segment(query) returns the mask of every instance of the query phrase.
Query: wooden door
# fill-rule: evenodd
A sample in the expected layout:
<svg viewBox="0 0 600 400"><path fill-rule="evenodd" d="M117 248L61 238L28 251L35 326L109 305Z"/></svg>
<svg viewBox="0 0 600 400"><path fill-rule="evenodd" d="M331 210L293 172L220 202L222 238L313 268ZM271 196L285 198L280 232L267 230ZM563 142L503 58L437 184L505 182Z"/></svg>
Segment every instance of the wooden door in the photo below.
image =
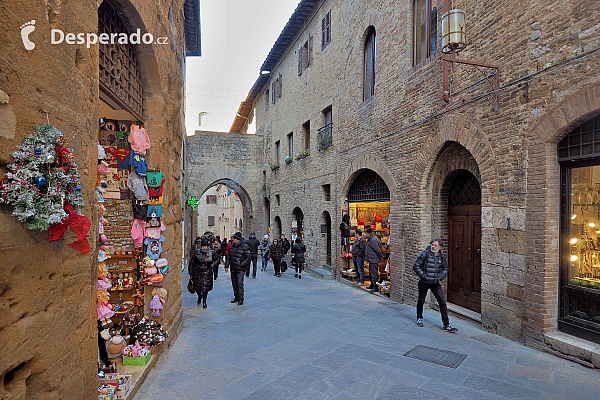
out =
<svg viewBox="0 0 600 400"><path fill-rule="evenodd" d="M448 279L447 295L448 301L476 312L481 313L481 192L479 184L474 175L467 171L463 171L452 184L449 195L448 220L448 261L450 268Z"/></svg>
<svg viewBox="0 0 600 400"><path fill-rule="evenodd" d="M449 232L448 259L450 269L448 279L448 301L479 313L481 313L481 207L477 205L469 205L465 206L449 206L448 221Z"/></svg>

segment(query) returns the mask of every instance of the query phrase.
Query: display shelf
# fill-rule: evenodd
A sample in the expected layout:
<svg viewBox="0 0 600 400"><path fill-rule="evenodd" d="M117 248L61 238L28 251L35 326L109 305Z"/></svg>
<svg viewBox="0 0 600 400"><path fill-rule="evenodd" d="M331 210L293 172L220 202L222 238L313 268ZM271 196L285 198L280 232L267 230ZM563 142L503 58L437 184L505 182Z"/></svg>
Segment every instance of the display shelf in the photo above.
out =
<svg viewBox="0 0 600 400"><path fill-rule="evenodd" d="M138 270L135 268L113 268L107 267L108 272L135 272Z"/></svg>

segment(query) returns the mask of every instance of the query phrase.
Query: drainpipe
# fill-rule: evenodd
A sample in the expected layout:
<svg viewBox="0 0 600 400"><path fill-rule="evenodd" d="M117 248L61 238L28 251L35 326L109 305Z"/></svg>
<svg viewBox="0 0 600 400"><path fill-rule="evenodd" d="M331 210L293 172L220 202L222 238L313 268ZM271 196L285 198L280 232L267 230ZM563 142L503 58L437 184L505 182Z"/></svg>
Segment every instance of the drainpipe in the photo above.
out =
<svg viewBox="0 0 600 400"><path fill-rule="evenodd" d="M450 66L448 61L442 60L443 85L443 99L446 103L450 103L449 90L449 70ZM443 0L443 12L447 12L450 8L450 0ZM453 57L453 54L450 55Z"/></svg>

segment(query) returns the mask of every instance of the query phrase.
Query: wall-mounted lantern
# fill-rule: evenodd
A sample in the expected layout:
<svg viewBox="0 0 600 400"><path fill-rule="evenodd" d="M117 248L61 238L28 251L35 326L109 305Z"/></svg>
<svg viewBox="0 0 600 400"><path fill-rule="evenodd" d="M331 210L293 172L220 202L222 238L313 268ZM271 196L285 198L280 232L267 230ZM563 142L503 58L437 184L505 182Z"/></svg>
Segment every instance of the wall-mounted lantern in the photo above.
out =
<svg viewBox="0 0 600 400"><path fill-rule="evenodd" d="M453 52L458 53L466 47L465 13L462 9L452 9L443 14L441 22L442 24L442 47L441 51L446 54L452 53Z"/></svg>

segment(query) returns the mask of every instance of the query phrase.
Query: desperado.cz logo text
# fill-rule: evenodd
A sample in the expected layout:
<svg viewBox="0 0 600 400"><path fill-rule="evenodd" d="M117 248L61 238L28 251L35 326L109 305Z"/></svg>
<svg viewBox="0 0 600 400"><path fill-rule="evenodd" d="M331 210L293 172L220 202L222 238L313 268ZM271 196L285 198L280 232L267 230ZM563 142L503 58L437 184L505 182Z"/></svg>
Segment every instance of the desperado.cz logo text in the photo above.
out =
<svg viewBox="0 0 600 400"><path fill-rule="evenodd" d="M134 32L129 34L125 33L103 33L99 34L91 32L92 33L66 33L59 29L51 29L51 44L58 44L65 43L70 45L79 44L85 44L87 48L99 43L105 45L122 44L126 45L131 44L135 45L144 44L168 44L168 37L159 37L155 39L151 33L147 33L141 34L140 28Z"/></svg>

